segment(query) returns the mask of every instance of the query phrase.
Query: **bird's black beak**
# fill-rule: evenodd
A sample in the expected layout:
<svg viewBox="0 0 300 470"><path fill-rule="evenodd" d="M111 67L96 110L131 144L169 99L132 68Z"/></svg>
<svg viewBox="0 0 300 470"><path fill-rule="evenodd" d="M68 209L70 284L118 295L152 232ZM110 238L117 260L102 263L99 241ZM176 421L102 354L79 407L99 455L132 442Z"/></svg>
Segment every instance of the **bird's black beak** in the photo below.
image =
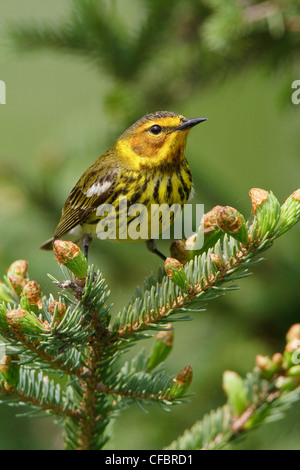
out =
<svg viewBox="0 0 300 470"><path fill-rule="evenodd" d="M181 130L186 130L191 128L198 124L207 120L207 118L193 118L189 119L184 119L181 124L177 129L178 130L183 131Z"/></svg>

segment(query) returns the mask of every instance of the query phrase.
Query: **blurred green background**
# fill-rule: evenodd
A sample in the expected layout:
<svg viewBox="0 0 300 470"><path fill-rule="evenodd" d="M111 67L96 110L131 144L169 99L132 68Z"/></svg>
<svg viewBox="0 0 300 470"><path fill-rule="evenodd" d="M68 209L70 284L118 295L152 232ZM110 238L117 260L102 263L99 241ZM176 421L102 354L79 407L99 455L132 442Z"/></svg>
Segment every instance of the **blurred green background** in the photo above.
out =
<svg viewBox="0 0 300 470"><path fill-rule="evenodd" d="M66 198L82 172L100 155L112 145L116 137L129 125L148 112L166 109L191 117L205 116L209 121L192 131L188 140L186 154L192 170L196 194L193 202L204 203L206 212L217 204L234 206L248 218L252 215L248 191L253 187L272 190L281 202L300 185L300 107L291 103L292 81L300 78L299 57L299 28L280 31L278 17L241 33L232 14L241 2L228 1L226 11L217 0L204 1L134 0L86 2L99 9L98 40L84 43L86 32L93 38L94 31L79 21L83 1L33 0L8 2L0 0L0 79L6 82L6 105L0 105L0 267L3 274L14 259L24 258L29 261L30 277L38 281L46 294L53 290L48 274L61 275L52 253L39 251L40 244L52 235ZM188 363L194 370L191 403L175 407L168 414L157 406L150 406L145 414L137 405L125 410L112 427L113 435L108 447L115 449L158 449L167 445L211 409L222 405L225 399L221 387L223 370L232 369L243 375L254 368L256 354L272 354L283 349L285 333L292 323L299 322L300 228L299 224L265 254L267 261L253 268L254 276L240 281L240 289L210 303L206 312L193 313L193 322L175 323L175 348L165 366L174 375ZM158 270L161 261L146 250L144 244L123 244L95 241L90 251L90 260L102 270L110 287L114 314L131 299L136 285L141 285L145 276ZM60 430L48 419L15 418L15 410L0 406L0 449L50 449L63 448ZM233 445L233 449L300 449L299 403L280 422L267 424ZM44 23L67 32L72 19L77 23L77 42L56 41L55 35L35 34ZM281 14L300 15L298 2L286 2L287 11ZM168 252L168 243L162 240L158 245L163 252ZM99 46L99 58L86 52ZM117 42L106 26L119 34L121 41ZM134 346L150 348L150 341L143 341ZM76 15L70 15L75 5Z"/></svg>

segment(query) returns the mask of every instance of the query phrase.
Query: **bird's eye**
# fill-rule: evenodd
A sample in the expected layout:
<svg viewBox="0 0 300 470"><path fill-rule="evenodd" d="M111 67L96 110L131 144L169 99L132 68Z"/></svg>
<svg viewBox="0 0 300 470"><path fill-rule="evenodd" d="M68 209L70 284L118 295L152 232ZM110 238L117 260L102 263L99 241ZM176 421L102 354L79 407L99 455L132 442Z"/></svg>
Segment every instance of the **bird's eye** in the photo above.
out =
<svg viewBox="0 0 300 470"><path fill-rule="evenodd" d="M155 135L156 135L160 134L162 130L161 126L157 125L153 125L150 129L150 132Z"/></svg>

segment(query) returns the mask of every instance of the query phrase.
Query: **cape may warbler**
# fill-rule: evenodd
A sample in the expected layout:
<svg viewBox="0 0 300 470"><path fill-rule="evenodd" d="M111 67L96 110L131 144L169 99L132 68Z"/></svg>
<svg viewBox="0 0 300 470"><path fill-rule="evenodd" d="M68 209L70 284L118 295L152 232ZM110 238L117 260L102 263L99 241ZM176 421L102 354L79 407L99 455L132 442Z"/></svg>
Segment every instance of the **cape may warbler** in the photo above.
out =
<svg viewBox="0 0 300 470"><path fill-rule="evenodd" d="M190 196L192 187L192 177L184 152L187 136L190 129L197 124L206 120L206 118L199 118L187 119L180 115L166 111L160 111L145 116L136 122L120 136L113 147L97 159L95 163L86 170L72 190L62 210L62 215L53 237L42 245L41 249L52 249L53 241L66 235L72 237L77 242L82 241L86 257L92 237L105 238L113 238L120 240L134 237L128 237L129 223L135 219L136 215L129 214L130 208L137 204L148 210L154 205L163 205L170 207L175 204L182 208ZM165 259L164 255L157 250L155 239L150 231L147 236L143 237L149 250ZM126 197L126 209L125 220L121 207L121 203ZM108 232L108 227L113 228L111 237L102 235ZM147 213L147 222L150 227L150 215ZM118 225L122 217L123 226ZM124 235L124 224L126 228Z"/></svg>

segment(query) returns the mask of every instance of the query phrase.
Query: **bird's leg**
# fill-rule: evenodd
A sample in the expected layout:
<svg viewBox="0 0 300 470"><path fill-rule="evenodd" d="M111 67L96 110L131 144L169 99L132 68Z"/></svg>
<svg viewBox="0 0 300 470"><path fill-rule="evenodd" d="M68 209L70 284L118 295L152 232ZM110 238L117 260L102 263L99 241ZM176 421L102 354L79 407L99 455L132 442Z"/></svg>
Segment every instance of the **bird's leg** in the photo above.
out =
<svg viewBox="0 0 300 470"><path fill-rule="evenodd" d="M82 244L84 256L85 256L86 260L88 259L88 250L92 240L92 237L88 236L90 235L85 235L82 240ZM93 276L93 280L94 284L97 280L98 278L98 276L94 271ZM88 278L90 275L91 274L88 274Z"/></svg>
<svg viewBox="0 0 300 470"><path fill-rule="evenodd" d="M87 260L88 257L88 250L91 243L92 239L89 235L85 235L82 240L83 252Z"/></svg>
<svg viewBox="0 0 300 470"><path fill-rule="evenodd" d="M146 243L147 249L153 253L156 254L165 261L166 260L166 256L165 256L157 249L156 242L154 239L149 239L151 240L147 240Z"/></svg>

